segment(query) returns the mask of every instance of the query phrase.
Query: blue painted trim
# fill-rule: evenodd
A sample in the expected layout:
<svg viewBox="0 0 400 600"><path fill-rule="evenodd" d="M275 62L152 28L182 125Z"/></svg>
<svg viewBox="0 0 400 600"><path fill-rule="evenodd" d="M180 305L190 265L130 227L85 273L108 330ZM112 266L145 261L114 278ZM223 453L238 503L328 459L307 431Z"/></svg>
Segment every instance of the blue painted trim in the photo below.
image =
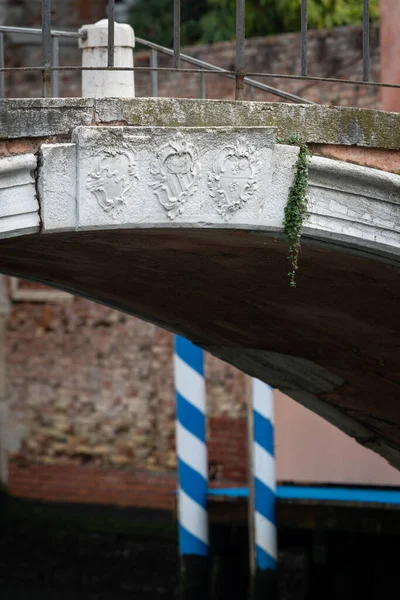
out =
<svg viewBox="0 0 400 600"><path fill-rule="evenodd" d="M377 503L387 504L400 505L400 489L386 490L366 488L328 487L304 486L277 486L277 497L281 499L295 499L316 500L354 502ZM208 489L208 495L215 496L244 497L248 497L248 488L227 488L225 489Z"/></svg>
<svg viewBox="0 0 400 600"><path fill-rule="evenodd" d="M181 425L204 443L206 442L206 426L205 415L197 407L193 406L190 402L177 392L176 391L177 411L177 418Z"/></svg>
<svg viewBox="0 0 400 600"><path fill-rule="evenodd" d="M273 424L259 413L256 411L253 412L254 418L254 441L262 447L272 456L274 456L274 431Z"/></svg>
<svg viewBox="0 0 400 600"><path fill-rule="evenodd" d="M256 560L257 568L262 571L269 570L276 570L277 566L277 561L267 553L263 549L256 545Z"/></svg>
<svg viewBox="0 0 400 600"><path fill-rule="evenodd" d="M198 373L201 375L204 375L203 356L203 350L196 346L186 339L180 336L175 335L175 350L177 355L186 363L190 366Z"/></svg>
<svg viewBox="0 0 400 600"><path fill-rule="evenodd" d="M208 496L217 496L238 497L236 498L244 497L248 498L248 488L208 488Z"/></svg>
<svg viewBox="0 0 400 600"><path fill-rule="evenodd" d="M179 545L180 553L184 555L194 555L207 556L209 551L208 545L196 537L194 536L181 525L179 525Z"/></svg>
<svg viewBox="0 0 400 600"><path fill-rule="evenodd" d="M203 476L189 466L180 458L178 461L178 467L180 486L183 491L193 500L205 509L207 506L207 481Z"/></svg>

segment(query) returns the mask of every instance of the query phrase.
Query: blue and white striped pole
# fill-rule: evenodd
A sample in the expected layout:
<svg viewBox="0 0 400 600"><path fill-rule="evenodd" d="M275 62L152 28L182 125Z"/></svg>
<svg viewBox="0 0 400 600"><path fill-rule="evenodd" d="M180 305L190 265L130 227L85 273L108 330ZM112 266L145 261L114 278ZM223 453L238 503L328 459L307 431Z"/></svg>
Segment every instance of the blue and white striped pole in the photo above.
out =
<svg viewBox="0 0 400 600"><path fill-rule="evenodd" d="M208 477L208 463L206 433L206 415L205 386L203 362L203 351L181 336L175 336L175 352L174 359L177 414L176 421L176 441L178 460L178 477L179 481L178 498L179 547L181 558L182 577L181 581L184 599L205 598L208 593L208 563L209 545L207 499Z"/></svg>
<svg viewBox="0 0 400 600"><path fill-rule="evenodd" d="M252 396L253 446L252 450L253 480L254 537L256 570L254 580L255 598L262 597L269 600L277 597L277 579L276 575L277 563L277 534L275 510L276 506L276 478L274 444L274 395L273 388L257 379L252 379Z"/></svg>

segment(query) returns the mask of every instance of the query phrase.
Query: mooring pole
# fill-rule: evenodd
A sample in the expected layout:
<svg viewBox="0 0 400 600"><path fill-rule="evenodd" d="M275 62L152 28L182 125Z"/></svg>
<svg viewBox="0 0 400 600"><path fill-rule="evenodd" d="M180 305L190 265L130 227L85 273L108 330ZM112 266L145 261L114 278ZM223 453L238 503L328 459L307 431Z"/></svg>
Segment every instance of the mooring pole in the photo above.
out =
<svg viewBox="0 0 400 600"><path fill-rule="evenodd" d="M251 588L251 600L276 600L278 596L277 581L277 534L275 510L276 506L276 483L274 445L274 397L272 388L257 379L252 379L251 390L252 409L251 414L252 447L249 446L250 453L249 490L249 502L252 515L249 520L251 529L249 537L250 546L254 546L250 550Z"/></svg>
<svg viewBox="0 0 400 600"><path fill-rule="evenodd" d="M203 351L184 338L176 335L174 363L177 414L176 419L176 440L178 460L178 477L179 483L178 498L179 549L181 561L181 600L206 600L209 592L209 542L207 500L208 476L208 462L206 436L206 415L205 386L203 362Z"/></svg>
<svg viewBox="0 0 400 600"><path fill-rule="evenodd" d="M8 414L6 364L6 342L7 322L10 309L10 304L7 291L6 280L4 276L0 274L0 492L7 490L8 482Z"/></svg>

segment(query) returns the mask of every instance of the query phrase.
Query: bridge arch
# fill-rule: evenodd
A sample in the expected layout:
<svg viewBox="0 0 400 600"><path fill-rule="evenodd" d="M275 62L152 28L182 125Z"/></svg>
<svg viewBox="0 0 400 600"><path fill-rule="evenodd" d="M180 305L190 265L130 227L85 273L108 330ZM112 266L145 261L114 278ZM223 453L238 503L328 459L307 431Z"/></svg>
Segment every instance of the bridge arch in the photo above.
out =
<svg viewBox="0 0 400 600"><path fill-rule="evenodd" d="M0 272L30 278L105 303L184 335L212 353L276 387L322 415L399 466L400 462L398 315L399 297L400 175L376 168L376 150L384 150L394 166L399 158L400 120L398 115L350 109L243 103L162 100L76 100L3 101L1 134L4 158L0 160L2 202L0 253ZM284 210L296 168L299 148L276 142L276 138L286 139L296 133L306 142L331 150L333 144L344 152L355 145L365 150L365 167L316 155L315 146L309 172L309 217L304 226L297 288L288 285L287 243L283 231Z"/></svg>

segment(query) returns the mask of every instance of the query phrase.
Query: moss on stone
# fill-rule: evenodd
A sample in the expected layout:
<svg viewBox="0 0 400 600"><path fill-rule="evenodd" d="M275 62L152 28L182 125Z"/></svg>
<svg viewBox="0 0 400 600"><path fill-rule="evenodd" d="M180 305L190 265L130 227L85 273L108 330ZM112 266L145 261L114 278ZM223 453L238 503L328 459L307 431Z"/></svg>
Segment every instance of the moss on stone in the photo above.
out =
<svg viewBox="0 0 400 600"><path fill-rule="evenodd" d="M119 118L130 125L144 126L201 127L232 126L267 126L276 127L278 137L286 138L294 132L307 143L318 143L352 145L392 149L400 149L400 115L396 113L388 113L366 109L312 105L297 105L285 103L273 103L175 99L112 99L114 119ZM105 122L106 110L101 109L102 122ZM97 111L104 100L96 100Z"/></svg>
<svg viewBox="0 0 400 600"><path fill-rule="evenodd" d="M0 139L64 135L79 125L116 123L137 126L206 127L227 126L276 126L278 136L284 138L295 132L307 143L350 145L387 149L400 149L400 114L365 109L314 105L298 105L285 103L240 102L215 100L198 100L163 98L113 98L91 99L70 98L66 99L24 99L0 100Z"/></svg>

